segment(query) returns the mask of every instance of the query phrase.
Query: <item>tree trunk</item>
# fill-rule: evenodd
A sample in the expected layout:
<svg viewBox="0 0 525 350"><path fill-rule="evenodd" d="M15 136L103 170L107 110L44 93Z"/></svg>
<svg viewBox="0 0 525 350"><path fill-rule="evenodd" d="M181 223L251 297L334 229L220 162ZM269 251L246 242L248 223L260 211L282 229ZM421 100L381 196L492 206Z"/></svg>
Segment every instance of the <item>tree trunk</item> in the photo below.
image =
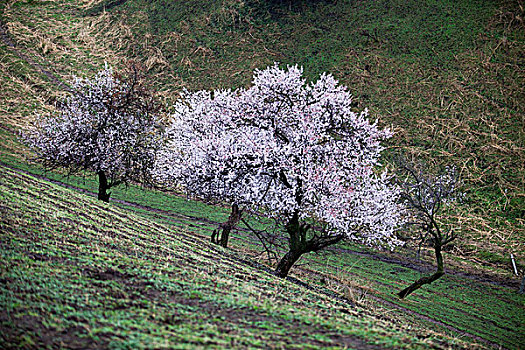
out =
<svg viewBox="0 0 525 350"><path fill-rule="evenodd" d="M306 247L306 235L307 227L300 225L299 220L298 212L296 211L286 225L285 229L290 237L289 244L289 250L280 261L276 267L275 274L284 279L288 274L291 268L301 256L302 254L307 252Z"/></svg>
<svg viewBox="0 0 525 350"><path fill-rule="evenodd" d="M291 268L297 261L301 256L303 253L299 251L290 250L280 261L277 266L275 273L278 277L284 278L288 275L289 271Z"/></svg>
<svg viewBox="0 0 525 350"><path fill-rule="evenodd" d="M287 276L291 268L298 260L302 255L311 252L316 252L337 243L343 239L345 235L317 235L315 232L312 237L308 240L308 231L312 228L310 224L300 223L299 216L299 212L296 210L287 223L285 229L289 236L289 250L277 265L275 272L276 275L282 278ZM300 203L299 199L297 202Z"/></svg>
<svg viewBox="0 0 525 350"><path fill-rule="evenodd" d="M443 256L442 258L441 248L442 250L441 244L437 243L435 245L435 252L437 264L437 269L435 273L430 276L426 276L421 278L403 290L398 293L399 298L403 299L413 292L421 287L426 284L430 284L444 275Z"/></svg>
<svg viewBox="0 0 525 350"><path fill-rule="evenodd" d="M232 210L230 215L228 219L225 223L220 224L218 228L213 231L211 238L211 242L222 246L226 248L228 244L229 236L231 231L238 223L241 220L242 212L235 202L232 206Z"/></svg>
<svg viewBox="0 0 525 350"><path fill-rule="evenodd" d="M105 202L109 202L110 194L112 193L108 193L107 190L109 190L110 186L108 184L107 178L104 172L105 171L99 170L97 174L98 174L99 182L98 199L103 201Z"/></svg>

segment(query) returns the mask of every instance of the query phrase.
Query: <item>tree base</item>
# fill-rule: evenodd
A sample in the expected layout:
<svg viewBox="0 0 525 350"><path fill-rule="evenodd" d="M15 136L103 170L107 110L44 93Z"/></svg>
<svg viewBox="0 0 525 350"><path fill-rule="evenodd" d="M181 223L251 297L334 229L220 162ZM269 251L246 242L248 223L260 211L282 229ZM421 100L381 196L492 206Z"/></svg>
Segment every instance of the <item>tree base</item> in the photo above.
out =
<svg viewBox="0 0 525 350"><path fill-rule="evenodd" d="M242 210L239 210L238 205L234 203L232 206L232 210L230 215L228 219L225 223L220 224L218 228L213 231L211 238L211 243L217 244L225 248L227 247L230 233L232 229L236 226L241 219L242 215Z"/></svg>
<svg viewBox="0 0 525 350"><path fill-rule="evenodd" d="M107 179L105 172L101 170L97 172L99 179L99 184L98 199L105 202L109 202L109 200L111 193L106 192L109 190L110 186Z"/></svg>

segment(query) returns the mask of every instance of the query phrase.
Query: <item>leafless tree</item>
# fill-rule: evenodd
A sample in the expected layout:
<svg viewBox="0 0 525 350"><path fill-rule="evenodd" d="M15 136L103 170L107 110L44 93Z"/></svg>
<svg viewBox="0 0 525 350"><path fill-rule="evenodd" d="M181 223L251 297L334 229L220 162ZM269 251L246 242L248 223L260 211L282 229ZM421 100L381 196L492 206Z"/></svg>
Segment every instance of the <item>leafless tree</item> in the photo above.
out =
<svg viewBox="0 0 525 350"><path fill-rule="evenodd" d="M398 184L402 190L401 198L406 206L409 218L406 222L416 227L416 240L419 244L419 250L423 244L428 243L433 247L435 254L437 269L432 275L423 277L398 293L399 298L404 298L424 285L432 283L445 274L442 250L457 237L456 232L449 230L444 230L440 221L443 208L448 206L463 195L458 188L460 183L456 169L452 167L446 167L436 175L427 172L424 164L414 164L402 157L398 162L401 172L397 179Z"/></svg>

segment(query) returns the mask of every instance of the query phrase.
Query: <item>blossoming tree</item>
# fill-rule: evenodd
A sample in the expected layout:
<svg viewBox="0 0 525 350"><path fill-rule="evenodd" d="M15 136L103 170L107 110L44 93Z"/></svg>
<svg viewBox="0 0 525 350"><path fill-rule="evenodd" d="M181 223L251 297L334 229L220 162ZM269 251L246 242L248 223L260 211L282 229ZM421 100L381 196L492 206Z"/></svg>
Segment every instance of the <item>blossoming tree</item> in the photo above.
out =
<svg viewBox="0 0 525 350"><path fill-rule="evenodd" d="M65 168L71 174L86 171L91 171L97 174L99 181L98 199L108 202L111 194L107 192L113 186L133 180L143 183L149 183L157 152L163 141L163 132L159 116L160 108L153 96L143 85L137 68L133 67L130 75L127 79L123 79L106 66L104 70L100 71L94 78L75 78L71 85L72 94L58 106L58 113L47 116L38 116L36 126L22 133L22 139L36 154L36 159L41 161L46 168Z"/></svg>
<svg viewBox="0 0 525 350"><path fill-rule="evenodd" d="M398 189L389 185L387 174L378 172L381 141L392 134L387 130L382 130L366 119L367 111L356 113L352 111L350 93L330 75L323 73L316 82L307 83L302 74L302 68L295 66L282 69L276 64L266 69L255 71L252 87L246 89L206 92L185 93L182 100L175 106L176 114L168 132L168 145L160 157L157 174L164 182L182 185L192 194L232 201L245 208L260 211L279 221L288 241L288 251L280 260L276 268L276 274L284 278L296 261L305 253L317 251L337 243L345 238L373 245L384 244L393 246L397 243L394 233L400 219L397 203Z"/></svg>

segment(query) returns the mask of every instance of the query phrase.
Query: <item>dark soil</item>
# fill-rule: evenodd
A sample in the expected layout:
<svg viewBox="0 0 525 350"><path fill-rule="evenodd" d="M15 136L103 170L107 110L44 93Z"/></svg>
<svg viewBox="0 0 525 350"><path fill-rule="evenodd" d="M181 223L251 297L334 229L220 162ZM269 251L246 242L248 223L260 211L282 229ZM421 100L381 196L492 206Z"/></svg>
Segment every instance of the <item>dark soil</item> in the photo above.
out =
<svg viewBox="0 0 525 350"><path fill-rule="evenodd" d="M60 348L77 349L94 349L107 348L107 343L103 340L95 341L89 337L87 329L81 326L74 326L59 330L44 326L44 320L40 316L22 315L16 316L8 314L5 310L0 310L0 347L3 349L38 349L51 348L56 349ZM30 335L38 335L35 342L35 336L27 337Z"/></svg>

